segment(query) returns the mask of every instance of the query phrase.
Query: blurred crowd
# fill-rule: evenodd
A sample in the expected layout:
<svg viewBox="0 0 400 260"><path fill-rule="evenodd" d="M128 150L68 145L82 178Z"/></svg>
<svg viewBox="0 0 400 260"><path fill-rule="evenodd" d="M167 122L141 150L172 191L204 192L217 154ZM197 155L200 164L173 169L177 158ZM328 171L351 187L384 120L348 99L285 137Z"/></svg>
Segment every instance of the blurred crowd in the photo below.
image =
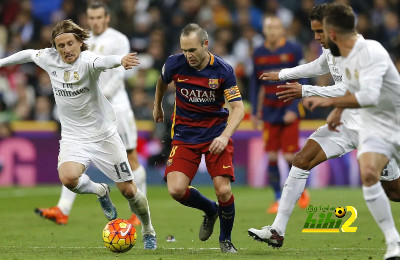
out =
<svg viewBox="0 0 400 260"><path fill-rule="evenodd" d="M304 62L308 62L318 57L321 52L320 45L316 42L308 20L309 10L315 5L333 1L309 0L105 0L111 10L111 26L122 32L129 38L132 50L138 52L141 62L140 66L126 73L126 88L130 95L133 109L137 120L152 119L152 109L156 82L164 62L169 55L180 52L179 37L181 29L190 22L198 23L208 31L210 39L210 51L222 57L231 64L235 71L240 89L249 112L250 108L248 93L249 78L252 72L252 63L251 56L253 49L263 43L262 22L265 15L277 15L282 20L287 32L287 38L302 44L304 53ZM7 56L24 49L37 49L50 47L51 32L54 24L64 19L70 19L87 29L86 8L88 0L1 0L0 5L0 58ZM0 118L11 120L57 120L57 115L50 80L46 73L32 63L0 69ZM388 50L400 72L400 0L342 0L337 2L351 5L357 14L357 29L365 38L378 40ZM329 75L313 80L312 84L329 85L333 83ZM173 96L170 103L173 104Z"/></svg>

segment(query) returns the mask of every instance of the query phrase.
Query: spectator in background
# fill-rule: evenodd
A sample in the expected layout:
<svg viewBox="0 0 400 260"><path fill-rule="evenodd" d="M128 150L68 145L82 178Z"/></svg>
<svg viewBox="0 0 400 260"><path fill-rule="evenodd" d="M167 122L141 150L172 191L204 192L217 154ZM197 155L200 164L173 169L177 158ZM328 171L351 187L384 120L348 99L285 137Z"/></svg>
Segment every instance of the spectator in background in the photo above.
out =
<svg viewBox="0 0 400 260"><path fill-rule="evenodd" d="M275 195L275 201L267 210L268 213L277 213L279 202L281 196L280 177L280 172L278 166L278 153L281 149L290 169L294 154L299 148L299 121L300 113L298 100L286 102L279 100L276 95L278 91L277 86L283 83L272 82L259 79L263 72L281 70L279 69L297 66L303 58L302 49L300 45L290 42L285 39L285 30L279 17L275 16L265 17L263 31L265 37L265 41L263 45L255 49L253 56L254 65L254 70L251 82L250 90L253 109L253 120L256 130L260 122L263 122L263 134L265 142L265 150L268 155L268 165L267 172L269 183L273 188ZM304 192L301 200L308 200L308 193Z"/></svg>

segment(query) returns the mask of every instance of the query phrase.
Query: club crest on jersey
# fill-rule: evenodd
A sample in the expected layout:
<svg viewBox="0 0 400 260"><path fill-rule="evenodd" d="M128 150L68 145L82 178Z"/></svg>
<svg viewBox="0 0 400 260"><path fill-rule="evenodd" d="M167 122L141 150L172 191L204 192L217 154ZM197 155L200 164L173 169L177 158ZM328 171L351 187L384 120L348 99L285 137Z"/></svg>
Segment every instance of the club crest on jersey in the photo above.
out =
<svg viewBox="0 0 400 260"><path fill-rule="evenodd" d="M68 82L70 78L70 71L64 71L64 77L63 78L65 82Z"/></svg>
<svg viewBox="0 0 400 260"><path fill-rule="evenodd" d="M166 165L168 166L172 165L172 159L168 159Z"/></svg>
<svg viewBox="0 0 400 260"><path fill-rule="evenodd" d="M79 75L77 71L75 71L74 74L74 78L77 82L79 79Z"/></svg>
<svg viewBox="0 0 400 260"><path fill-rule="evenodd" d="M354 75L357 80L359 79L359 73L357 69L354 71Z"/></svg>
<svg viewBox="0 0 400 260"><path fill-rule="evenodd" d="M351 77L351 74L349 69L347 67L345 71L346 71L346 76L350 81Z"/></svg>
<svg viewBox="0 0 400 260"><path fill-rule="evenodd" d="M209 79L209 88L213 89L217 89L219 86L218 79Z"/></svg>

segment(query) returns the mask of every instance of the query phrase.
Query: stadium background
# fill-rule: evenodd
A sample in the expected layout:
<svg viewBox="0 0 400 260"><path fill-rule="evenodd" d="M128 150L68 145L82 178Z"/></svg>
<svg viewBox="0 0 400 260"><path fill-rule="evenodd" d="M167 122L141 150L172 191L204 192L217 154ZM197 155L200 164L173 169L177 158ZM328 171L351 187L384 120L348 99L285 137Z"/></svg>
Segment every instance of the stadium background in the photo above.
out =
<svg viewBox="0 0 400 260"><path fill-rule="evenodd" d="M179 31L189 22L197 22L208 31L210 39L210 51L224 58L234 67L240 89L246 105L246 117L233 137L235 144L235 168L238 184L248 184L252 186L264 186L268 183L264 173L267 158L262 153L261 131L253 130L249 120L248 83L252 70L251 53L254 47L262 44L261 28L263 16L270 14L279 15L287 30L287 38L302 44L306 63L320 56L321 47L313 38L313 34L309 27L308 12L314 5L332 1L294 0L252 0L126 0L116 1L108 0L112 15L111 26L127 35L131 44L131 49L139 53L141 65L126 74L126 84L139 129L139 146L140 160L146 166L149 184L162 184L163 161L168 154L168 123L156 127L152 121L152 108L156 81L166 57L179 51ZM32 63L0 69L0 186L34 186L38 184L59 183L56 167L58 151L59 129L50 82L47 74ZM23 49L48 47L53 25L63 19L71 19L87 29L85 12L87 1L69 0L2 0L0 4L0 57L4 57ZM358 22L357 29L365 38L378 40L389 52L400 71L400 27L399 22L400 0L339 1L350 4L357 14ZM340 158L329 161L313 169L309 182L310 187L321 187L329 185L347 185L356 186L360 184L355 151ZM301 144L322 123L329 110L319 110L313 113L308 113L301 123ZM211 184L203 164L194 183ZM333 83L329 75L311 80L311 84L328 85ZM168 118L173 104L173 92L169 91L164 105ZM105 177L93 167L87 173L96 181L106 181ZM281 162L282 172L287 174L285 163Z"/></svg>

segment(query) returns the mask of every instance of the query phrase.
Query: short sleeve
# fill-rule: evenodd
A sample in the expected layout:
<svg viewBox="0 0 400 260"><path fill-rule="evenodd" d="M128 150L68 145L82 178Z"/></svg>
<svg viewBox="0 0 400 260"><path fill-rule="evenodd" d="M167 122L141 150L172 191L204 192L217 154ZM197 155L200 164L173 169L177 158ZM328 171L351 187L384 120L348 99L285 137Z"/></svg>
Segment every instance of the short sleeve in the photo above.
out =
<svg viewBox="0 0 400 260"><path fill-rule="evenodd" d="M233 70L231 66L227 65L225 70L223 74L224 74L224 80L222 84L222 87L224 91L224 94L228 102L238 101L242 100L242 98L239 89L237 85L236 78Z"/></svg>
<svg viewBox="0 0 400 260"><path fill-rule="evenodd" d="M162 68L161 75L162 80L165 84L169 84L172 80L172 76L173 64L174 64L173 60L174 56L169 56L164 64Z"/></svg>

